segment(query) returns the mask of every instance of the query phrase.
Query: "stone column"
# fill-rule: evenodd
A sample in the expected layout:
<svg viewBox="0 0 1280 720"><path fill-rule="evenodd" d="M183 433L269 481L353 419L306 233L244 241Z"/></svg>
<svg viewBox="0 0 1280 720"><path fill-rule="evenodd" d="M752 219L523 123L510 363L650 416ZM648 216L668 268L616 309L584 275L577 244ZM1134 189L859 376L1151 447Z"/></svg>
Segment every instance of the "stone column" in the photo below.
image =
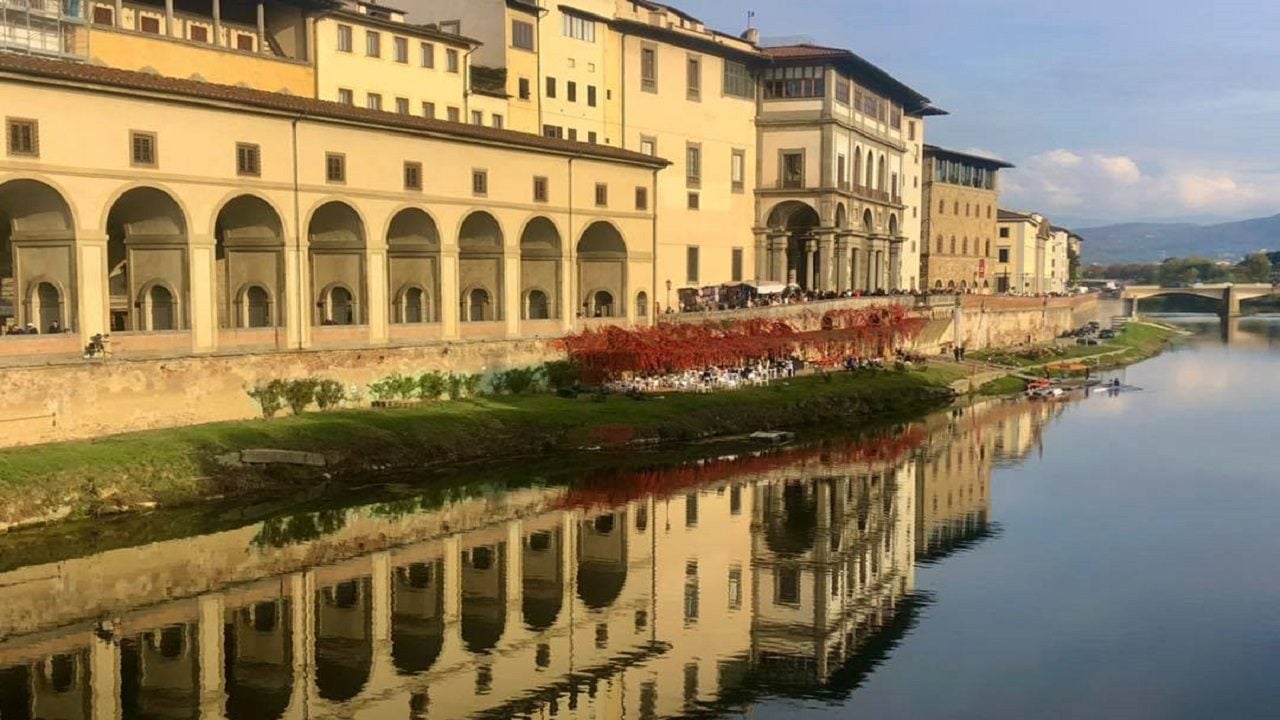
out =
<svg viewBox="0 0 1280 720"><path fill-rule="evenodd" d="M520 333L521 303L520 280L520 267L521 263L518 245L505 249L502 259L503 266L502 271L503 294L501 311L507 337L518 337ZM626 298L620 298L624 303Z"/></svg>
<svg viewBox="0 0 1280 720"><path fill-rule="evenodd" d="M311 297L308 248L292 246L285 248L283 255L284 275L283 320L288 346L304 348L311 346L311 328L314 306Z"/></svg>
<svg viewBox="0 0 1280 720"><path fill-rule="evenodd" d="M107 236L90 232L77 234L74 249L77 281L75 329L79 332L81 345L87 344L94 334L108 334L110 329L109 314L109 289L107 285Z"/></svg>
<svg viewBox="0 0 1280 720"><path fill-rule="evenodd" d="M857 246L850 249L850 261L849 265L850 279L850 289L856 292L863 291L863 276L861 272L860 262L863 253Z"/></svg>
<svg viewBox="0 0 1280 720"><path fill-rule="evenodd" d="M770 266L770 239L767 231L756 231L754 249L755 255L754 259L755 275L755 281L761 282L772 278Z"/></svg>
<svg viewBox="0 0 1280 720"><path fill-rule="evenodd" d="M121 680L120 646L112 637L103 637L93 634L90 642L89 655L91 693L90 712L90 720L116 720L122 716L120 692Z"/></svg>
<svg viewBox="0 0 1280 720"><path fill-rule="evenodd" d="M369 341L372 345L385 344L389 337L389 314L390 302L388 284L388 263L386 247L370 247L366 252L366 282L367 294L364 318L368 325Z"/></svg>
<svg viewBox="0 0 1280 720"><path fill-rule="evenodd" d="M198 633L199 661L200 717L204 720L219 720L224 717L223 706L225 698L224 665L225 628L223 598L219 595L209 595L199 598Z"/></svg>
<svg viewBox="0 0 1280 720"><path fill-rule="evenodd" d="M836 279L835 289L842 293L851 289L849 237L841 235L836 237L835 248L834 268Z"/></svg>
<svg viewBox="0 0 1280 720"><path fill-rule="evenodd" d="M263 3L259 2L256 7L258 42L258 53L266 52L265 8Z"/></svg>
<svg viewBox="0 0 1280 720"><path fill-rule="evenodd" d="M212 0L212 6L211 10L213 29L213 44L216 46L222 46L222 42L221 33L222 29L221 22L221 4L220 0Z"/></svg>
<svg viewBox="0 0 1280 720"><path fill-rule="evenodd" d="M560 328L562 332L568 333L574 328L576 315L575 304L571 299L577 295L573 286L575 259L567 252L561 256L559 271L558 295L555 299L555 310L558 314ZM521 307L521 302L518 298L517 307ZM653 313L651 300L651 314Z"/></svg>
<svg viewBox="0 0 1280 720"><path fill-rule="evenodd" d="M770 270L769 279L776 282L788 282L787 241L787 236L773 236L770 240Z"/></svg>
<svg viewBox="0 0 1280 720"><path fill-rule="evenodd" d="M888 288L892 289L896 288L900 290L905 289L907 283L903 282L902 263L902 252L903 238L899 237L890 239L888 268L889 276Z"/></svg>
<svg viewBox="0 0 1280 720"><path fill-rule="evenodd" d="M523 593L523 571L522 567L523 555L523 537L522 524L520 520L513 520L507 523L506 532L506 564L507 576L505 580L507 585L506 596L508 600L508 613L511 617L510 623L517 624L521 608Z"/></svg>
<svg viewBox="0 0 1280 720"><path fill-rule="evenodd" d="M442 248L440 258L440 318L443 339L455 339L459 337L460 308L459 265L458 249L456 245L447 245Z"/></svg>
<svg viewBox="0 0 1280 720"><path fill-rule="evenodd" d="M196 353L207 353L217 349L218 322L215 241L212 236L189 236L188 241L189 295L187 299L187 313L192 343L192 351Z"/></svg>
<svg viewBox="0 0 1280 720"><path fill-rule="evenodd" d="M817 288L822 291L830 291L835 289L835 281L833 269L835 234L827 232L820 235L818 241L818 269Z"/></svg>
<svg viewBox="0 0 1280 720"><path fill-rule="evenodd" d="M165 35L169 37L174 37L174 0L165 0Z"/></svg>
<svg viewBox="0 0 1280 720"><path fill-rule="evenodd" d="M818 258L817 241L813 239L805 240L805 245L804 249L806 261L806 272L805 287L808 291L817 289L818 274L816 265Z"/></svg>

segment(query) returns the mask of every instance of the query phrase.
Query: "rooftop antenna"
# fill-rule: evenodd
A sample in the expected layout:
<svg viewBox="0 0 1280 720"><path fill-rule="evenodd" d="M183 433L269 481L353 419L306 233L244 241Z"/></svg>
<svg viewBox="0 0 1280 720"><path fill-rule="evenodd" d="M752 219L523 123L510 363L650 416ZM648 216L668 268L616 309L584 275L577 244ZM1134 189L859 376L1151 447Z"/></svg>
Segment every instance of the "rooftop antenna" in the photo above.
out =
<svg viewBox="0 0 1280 720"><path fill-rule="evenodd" d="M747 28L750 29L753 27L753 21L756 13L752 10L747 10Z"/></svg>

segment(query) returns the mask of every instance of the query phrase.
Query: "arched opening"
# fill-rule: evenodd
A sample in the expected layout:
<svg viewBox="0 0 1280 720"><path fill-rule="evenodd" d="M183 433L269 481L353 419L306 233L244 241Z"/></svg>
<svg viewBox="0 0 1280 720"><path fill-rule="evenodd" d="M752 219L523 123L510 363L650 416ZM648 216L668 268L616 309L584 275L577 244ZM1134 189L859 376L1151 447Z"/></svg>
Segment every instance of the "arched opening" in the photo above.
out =
<svg viewBox="0 0 1280 720"><path fill-rule="evenodd" d="M604 221L596 221L586 228L577 245L578 287L582 290L581 311L584 317L613 317L622 308L615 308L614 298L625 297L627 277L627 250L625 242L616 227Z"/></svg>
<svg viewBox="0 0 1280 720"><path fill-rule="evenodd" d="M875 230L874 215L870 209L866 209L863 214L863 231L868 234L872 234Z"/></svg>
<svg viewBox="0 0 1280 720"><path fill-rule="evenodd" d="M840 230L846 229L847 225L847 212L843 203L837 203L835 211L835 227Z"/></svg>
<svg viewBox="0 0 1280 720"><path fill-rule="evenodd" d="M440 263L440 238L437 225L430 215L418 208L407 208L398 212L392 219L387 232L388 256L388 288L401 288L392 298L391 321L395 324L416 324L438 322L438 306Z"/></svg>
<svg viewBox="0 0 1280 720"><path fill-rule="evenodd" d="M63 332L67 326L67 320L65 316L65 306L62 300L62 294L58 287L49 282L39 282L33 287L28 301L29 309L27 315L42 333L54 333Z"/></svg>
<svg viewBox="0 0 1280 720"><path fill-rule="evenodd" d="M882 155L878 159L877 176L877 189L882 192L887 193L887 174L886 157Z"/></svg>
<svg viewBox="0 0 1280 720"><path fill-rule="evenodd" d="M111 328L115 331L145 331L158 329L181 330L185 323L175 307L176 299L185 297L188 291L187 276L187 222L182 210L171 196L157 188L141 187L127 191L110 208L107 224L107 281L110 297ZM151 311L168 294L170 318L154 317ZM164 288L154 298L150 291L156 287Z"/></svg>
<svg viewBox="0 0 1280 720"><path fill-rule="evenodd" d="M775 554L783 557L796 558L810 551L814 546L818 522L817 495L812 483L796 481L779 486L772 486L764 496L765 538L768 548Z"/></svg>
<svg viewBox="0 0 1280 720"><path fill-rule="evenodd" d="M178 624L120 639L119 659L121 712L123 717L150 717L160 708L168 717L198 717L200 705L200 672L195 625Z"/></svg>
<svg viewBox="0 0 1280 720"><path fill-rule="evenodd" d="M315 684L321 698L336 702L343 702L355 698L362 691L370 676L373 657L371 579L364 577L321 588L315 595Z"/></svg>
<svg viewBox="0 0 1280 720"><path fill-rule="evenodd" d="M284 236L282 223L276 211L263 199L250 195L241 195L231 200L219 211L215 224L217 275L217 301L219 327L264 328L279 325L271 298L283 295L283 258ZM238 296L231 293L233 288L242 288Z"/></svg>
<svg viewBox="0 0 1280 720"><path fill-rule="evenodd" d="M939 279L939 280L935 281L934 286L934 288L940 290L944 288L944 286L943 281Z"/></svg>
<svg viewBox="0 0 1280 720"><path fill-rule="evenodd" d="M563 252L560 234L553 222L544 217L534 217L525 227L521 235L520 245L521 261L521 288L524 299L522 320L542 320L560 317L560 304L559 299L562 295L561 261Z"/></svg>
<svg viewBox="0 0 1280 720"><path fill-rule="evenodd" d="M808 204L797 201L789 201L778 204L770 213L767 224L772 229L786 232L788 236L786 262L781 280L809 289L815 289L820 270L815 231L822 224L817 211Z"/></svg>
<svg viewBox="0 0 1280 720"><path fill-rule="evenodd" d="M227 611L225 616L224 657L224 672L226 692L226 715L229 720L275 719L284 716L292 694L293 676L293 637L291 602L287 599L278 599Z"/></svg>
<svg viewBox="0 0 1280 720"><path fill-rule="evenodd" d="M865 170L865 182L864 186L866 190L870 190L874 188L874 154L869 149L866 155Z"/></svg>
<svg viewBox="0 0 1280 720"><path fill-rule="evenodd" d="M855 185L861 186L863 179L863 162L861 148L857 147L854 152L853 180Z"/></svg>
<svg viewBox="0 0 1280 720"><path fill-rule="evenodd" d="M142 293L139 303L142 309L142 316L144 320L144 330L153 332L177 330L177 303L172 291L158 282L153 284Z"/></svg>
<svg viewBox="0 0 1280 720"><path fill-rule="evenodd" d="M538 289L531 289L525 295L525 299L523 305L523 318L530 320L543 320L550 319L551 315L551 305L549 296L545 291Z"/></svg>
<svg viewBox="0 0 1280 720"><path fill-rule="evenodd" d="M562 609L564 585L563 569L563 538L561 529L534 532L524 538L522 560L522 614L525 625L535 632L545 631L554 625Z"/></svg>
<svg viewBox="0 0 1280 720"><path fill-rule="evenodd" d="M462 593L460 635L468 651L479 654L488 654L497 647L505 632L506 608L506 543L476 547L463 551L461 587Z"/></svg>
<svg viewBox="0 0 1280 720"><path fill-rule="evenodd" d="M636 310L636 316L641 318L648 317L649 313L649 306L647 293L641 291L637 293L635 306Z"/></svg>
<svg viewBox="0 0 1280 720"><path fill-rule="evenodd" d="M890 214L888 224L888 233L890 237L895 238L898 236L898 222L895 214Z"/></svg>
<svg viewBox="0 0 1280 720"><path fill-rule="evenodd" d="M45 333L55 319L61 329L74 323L74 221L68 204L57 190L41 182L23 179L10 181L0 185L0 327L32 325ZM48 291L33 287L33 283L50 284L53 289L66 288L73 297L63 298L59 291L56 304Z"/></svg>
<svg viewBox="0 0 1280 720"><path fill-rule="evenodd" d="M321 206L313 213L308 226L308 234L310 245L311 280L316 308L312 322L317 325L358 325L364 323L363 300L366 294L365 269L365 255L366 237L363 221L351 206L341 201L330 201Z"/></svg>
<svg viewBox="0 0 1280 720"><path fill-rule="evenodd" d="M459 285L469 289L463 294L461 316L464 322L484 322L499 321L503 319L503 233L497 220L487 212L477 211L467 216L462 224L459 235Z"/></svg>
<svg viewBox="0 0 1280 720"><path fill-rule="evenodd" d="M393 590L393 612L391 634L393 664L401 675L416 675L428 671L440 655L444 644L444 620L443 565L441 561L426 562L395 568Z"/></svg>
<svg viewBox="0 0 1280 720"><path fill-rule="evenodd" d="M627 579L627 521L625 512L619 511L598 516L589 520L579 521L578 595L586 606L594 611L608 608L620 597Z"/></svg>

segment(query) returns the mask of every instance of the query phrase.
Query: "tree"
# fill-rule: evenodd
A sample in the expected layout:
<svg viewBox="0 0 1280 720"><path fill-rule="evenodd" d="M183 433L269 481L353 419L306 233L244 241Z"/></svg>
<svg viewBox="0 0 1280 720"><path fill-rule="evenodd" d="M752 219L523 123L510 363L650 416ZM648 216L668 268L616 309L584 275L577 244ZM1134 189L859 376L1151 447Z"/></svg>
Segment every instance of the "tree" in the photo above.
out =
<svg viewBox="0 0 1280 720"><path fill-rule="evenodd" d="M1259 283L1270 282L1273 270L1271 261L1266 253L1257 253L1249 256L1239 265L1239 274L1243 280Z"/></svg>

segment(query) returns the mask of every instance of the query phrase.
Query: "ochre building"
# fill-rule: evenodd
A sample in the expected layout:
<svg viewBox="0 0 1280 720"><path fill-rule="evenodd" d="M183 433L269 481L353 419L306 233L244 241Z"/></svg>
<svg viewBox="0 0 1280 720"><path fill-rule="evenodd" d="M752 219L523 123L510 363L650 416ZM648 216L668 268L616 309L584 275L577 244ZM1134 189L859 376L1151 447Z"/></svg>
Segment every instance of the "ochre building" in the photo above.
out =
<svg viewBox="0 0 1280 720"><path fill-rule="evenodd" d="M998 197L998 171L1014 166L999 160L926 145L924 149L925 164L923 197L924 217L921 228L924 243L920 259L920 271L924 288L935 291L990 293L997 288L992 274L996 251Z"/></svg>

